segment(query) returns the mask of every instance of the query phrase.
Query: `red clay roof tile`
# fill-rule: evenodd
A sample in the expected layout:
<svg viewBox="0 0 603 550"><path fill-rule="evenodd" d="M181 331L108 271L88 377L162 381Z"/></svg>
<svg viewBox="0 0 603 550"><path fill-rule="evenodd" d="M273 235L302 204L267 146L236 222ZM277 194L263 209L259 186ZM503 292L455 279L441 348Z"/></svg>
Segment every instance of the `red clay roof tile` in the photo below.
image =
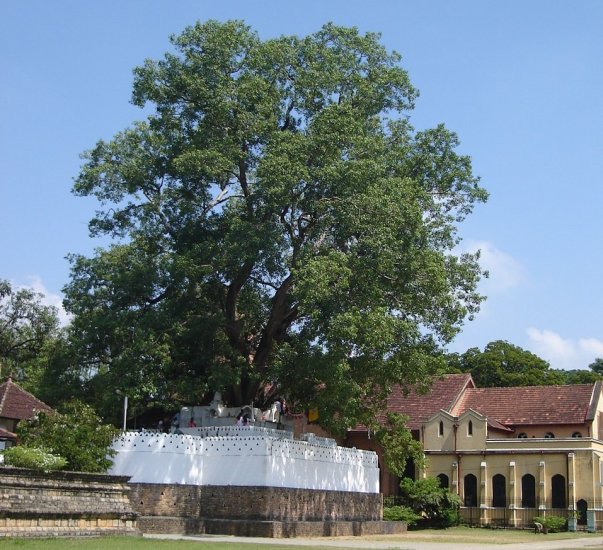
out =
<svg viewBox="0 0 603 550"><path fill-rule="evenodd" d="M32 417L36 411L52 411L50 407L38 399L30 393L25 391L10 379L0 385L0 417L18 420L27 419Z"/></svg>
<svg viewBox="0 0 603 550"><path fill-rule="evenodd" d="M420 393L412 389L406 396L398 386L392 392L387 401L387 412L399 413L409 417L406 424L409 429L419 429L424 421L441 409L450 411L465 389L474 385L470 374L448 374L434 379L427 393ZM385 415L382 416L381 421L385 421Z"/></svg>
<svg viewBox="0 0 603 550"><path fill-rule="evenodd" d="M470 409L479 413L506 426L521 425L566 424L578 424L586 421L595 388L595 384L579 384L577 385L550 386L507 387L503 388L468 388L459 402L452 412L457 416Z"/></svg>

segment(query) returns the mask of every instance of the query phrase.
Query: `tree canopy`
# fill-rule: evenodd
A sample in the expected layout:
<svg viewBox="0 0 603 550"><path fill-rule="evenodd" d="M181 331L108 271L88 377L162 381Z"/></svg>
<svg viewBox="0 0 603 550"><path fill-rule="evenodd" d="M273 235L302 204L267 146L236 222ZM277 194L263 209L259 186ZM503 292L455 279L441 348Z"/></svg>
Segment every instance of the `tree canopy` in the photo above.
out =
<svg viewBox="0 0 603 550"><path fill-rule="evenodd" d="M596 358L593 362L588 365L588 367L592 372L597 374L599 375L603 375L603 358L598 357L600 358Z"/></svg>
<svg viewBox="0 0 603 550"><path fill-rule="evenodd" d="M580 369L568 370L551 368L548 362L529 351L503 340L495 340L486 345L483 351L478 348L471 348L462 354L454 353L446 355L447 372L466 372L471 373L473 379L478 387L502 387L593 383L602 379L602 375L597 368L603 364L603 359L597 359L588 366L592 370Z"/></svg>
<svg viewBox="0 0 603 550"><path fill-rule="evenodd" d="M462 354L451 354L448 358L449 370L455 370L471 373L473 379L478 387L504 387L538 385L549 385L562 384L566 382L563 372L551 368L548 362L534 354L517 346L505 341L497 340L486 345L483 351L478 348L471 348Z"/></svg>
<svg viewBox="0 0 603 550"><path fill-rule="evenodd" d="M14 289L9 281L0 279L0 374L4 376L9 375L20 380L24 380L26 388L28 375L34 370L43 350L52 343L59 333L59 320L56 308L44 304L42 295L29 288Z"/></svg>
<svg viewBox="0 0 603 550"><path fill-rule="evenodd" d="M308 37L285 36L264 41L241 21L211 22L193 25L171 39L173 47L160 61L148 60L134 71L133 102L151 114L88 152L74 187L76 195L97 197L101 207L89 226L92 235L112 236L114 243L89 257L73 255L71 279L65 290L82 367L96 379L98 386L125 391L135 401L150 398L168 403L199 402L219 388L229 404L260 403L278 391L299 406L318 406L322 421L341 428L368 416L394 383L414 384L433 370L432 353L455 336L464 321L478 310L482 298L475 288L481 275L477 255L456 253L458 225L486 195L473 174L469 157L457 153L458 137L443 125L417 132L408 122L417 94L396 53L385 50L378 35L328 24Z"/></svg>

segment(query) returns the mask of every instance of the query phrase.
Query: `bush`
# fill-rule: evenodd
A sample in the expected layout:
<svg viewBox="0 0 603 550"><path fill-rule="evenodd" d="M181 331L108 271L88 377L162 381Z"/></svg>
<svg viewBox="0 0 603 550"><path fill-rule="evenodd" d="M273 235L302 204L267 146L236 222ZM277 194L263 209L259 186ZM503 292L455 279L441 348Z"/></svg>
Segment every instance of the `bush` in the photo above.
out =
<svg viewBox="0 0 603 550"><path fill-rule="evenodd" d="M407 505L411 507L415 512L428 519L431 526L446 527L454 525L459 522L459 509L461 501L458 495L451 493L448 489L441 487L439 479L435 478L426 478L413 481L409 478L402 480L400 486Z"/></svg>
<svg viewBox="0 0 603 550"><path fill-rule="evenodd" d="M60 470L66 467L67 461L63 457L55 455L38 448L31 447L16 446L7 449L3 451L4 463L6 465L15 467L26 468L43 471Z"/></svg>
<svg viewBox="0 0 603 550"><path fill-rule="evenodd" d="M420 515L414 512L411 508L403 506L389 506L383 508L383 519L386 521L405 521L410 528L415 525L421 517Z"/></svg>
<svg viewBox="0 0 603 550"><path fill-rule="evenodd" d="M74 471L91 472L105 472L112 464L111 456L115 453L110 447L118 431L112 426L104 425L91 407L76 400L65 405L60 413L39 413L33 419L19 422L17 433L22 443L26 447L42 449L46 452L64 457L67 462L67 468Z"/></svg>
<svg viewBox="0 0 603 550"><path fill-rule="evenodd" d="M547 532L556 532L563 531L567 530L567 522L566 518L558 516L548 516L544 517L534 517L533 521L536 523L541 523Z"/></svg>

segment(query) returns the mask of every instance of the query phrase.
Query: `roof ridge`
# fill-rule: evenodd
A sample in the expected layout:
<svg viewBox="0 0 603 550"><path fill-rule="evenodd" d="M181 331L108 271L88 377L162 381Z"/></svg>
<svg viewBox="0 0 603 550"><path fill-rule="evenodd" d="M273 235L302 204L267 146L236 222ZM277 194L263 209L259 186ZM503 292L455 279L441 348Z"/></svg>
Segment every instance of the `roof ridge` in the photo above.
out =
<svg viewBox="0 0 603 550"><path fill-rule="evenodd" d="M475 384L470 373L462 373L465 377L465 381L463 385L460 389L456 396L453 400L448 410L449 412L455 414L457 417L459 411L462 407L463 403L465 399L467 390L470 389L469 384L471 383L475 389Z"/></svg>
<svg viewBox="0 0 603 550"><path fill-rule="evenodd" d="M0 412L3 410L6 399L8 392L8 386L9 382L12 383L12 378L9 376L7 380L3 383L0 385L0 389L4 387L4 392L0 401Z"/></svg>
<svg viewBox="0 0 603 550"><path fill-rule="evenodd" d="M28 395L30 397L36 401L43 404L48 407L48 405L38 398L32 393L24 389L19 385L14 382L13 382L11 378L10 381L13 387L17 390Z"/></svg>
<svg viewBox="0 0 603 550"><path fill-rule="evenodd" d="M22 419L23 408L34 410L52 410L52 408L30 392L24 389L18 384L14 382L10 377L7 381L0 385L0 389L4 390L0 404L0 416Z"/></svg>
<svg viewBox="0 0 603 550"><path fill-rule="evenodd" d="M585 420L594 420L595 416L595 413L599 406L597 406L601 396L602 385L602 381L599 380L594 383L591 395L591 399L589 408L586 413Z"/></svg>

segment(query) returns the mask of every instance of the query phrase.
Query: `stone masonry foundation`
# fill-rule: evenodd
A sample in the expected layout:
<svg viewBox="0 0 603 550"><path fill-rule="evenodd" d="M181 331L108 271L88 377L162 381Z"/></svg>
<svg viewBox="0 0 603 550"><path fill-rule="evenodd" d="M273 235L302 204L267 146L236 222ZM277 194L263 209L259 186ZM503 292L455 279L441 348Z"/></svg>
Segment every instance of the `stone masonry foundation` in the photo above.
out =
<svg viewBox="0 0 603 550"><path fill-rule="evenodd" d="M41 473L30 470L4 467L0 469L0 537L29 536L95 536L107 534L132 535L140 534L136 526L137 515L132 509L128 496L130 488L125 477L65 472Z"/></svg>
<svg viewBox="0 0 603 550"><path fill-rule="evenodd" d="M406 531L406 524L402 522L382 522L382 494L265 487L199 486L133 483L130 495L132 506L139 514L138 527L142 532L153 533L218 534L265 537L342 536L401 533Z"/></svg>

